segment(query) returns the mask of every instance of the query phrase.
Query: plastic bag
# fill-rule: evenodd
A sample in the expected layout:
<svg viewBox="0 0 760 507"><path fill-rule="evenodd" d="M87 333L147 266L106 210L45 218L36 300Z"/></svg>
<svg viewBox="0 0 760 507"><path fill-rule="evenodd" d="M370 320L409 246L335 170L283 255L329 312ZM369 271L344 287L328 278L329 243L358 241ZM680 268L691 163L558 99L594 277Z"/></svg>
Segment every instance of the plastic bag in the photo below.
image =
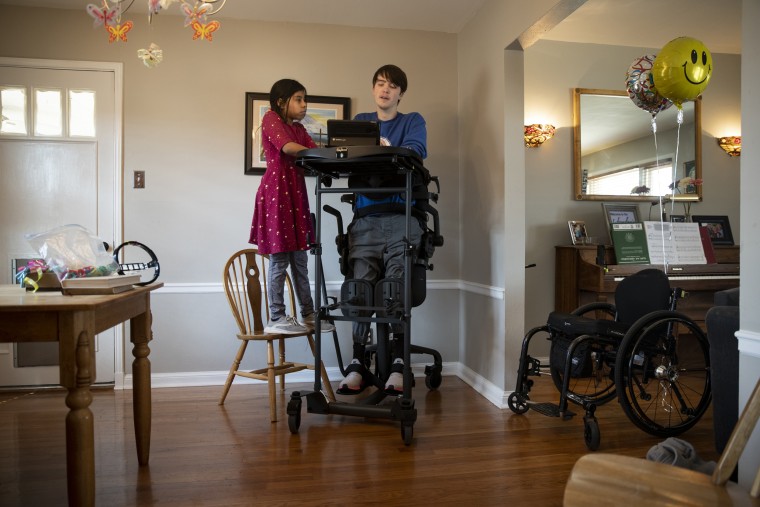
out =
<svg viewBox="0 0 760 507"><path fill-rule="evenodd" d="M110 275L116 273L119 269L119 265L112 256L106 250L103 240L95 236L82 226L74 224L70 224L55 228L47 232L24 235L27 240L45 262L49 270L55 273L60 280L64 279Z"/></svg>

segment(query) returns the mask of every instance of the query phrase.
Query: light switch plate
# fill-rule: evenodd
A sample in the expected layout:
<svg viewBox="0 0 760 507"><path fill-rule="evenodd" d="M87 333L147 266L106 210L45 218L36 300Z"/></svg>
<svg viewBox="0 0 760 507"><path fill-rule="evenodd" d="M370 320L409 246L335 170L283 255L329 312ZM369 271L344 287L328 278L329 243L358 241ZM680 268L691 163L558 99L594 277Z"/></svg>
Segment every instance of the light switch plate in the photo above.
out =
<svg viewBox="0 0 760 507"><path fill-rule="evenodd" d="M145 172L143 171L134 171L134 183L133 188L137 189L141 189L145 188Z"/></svg>

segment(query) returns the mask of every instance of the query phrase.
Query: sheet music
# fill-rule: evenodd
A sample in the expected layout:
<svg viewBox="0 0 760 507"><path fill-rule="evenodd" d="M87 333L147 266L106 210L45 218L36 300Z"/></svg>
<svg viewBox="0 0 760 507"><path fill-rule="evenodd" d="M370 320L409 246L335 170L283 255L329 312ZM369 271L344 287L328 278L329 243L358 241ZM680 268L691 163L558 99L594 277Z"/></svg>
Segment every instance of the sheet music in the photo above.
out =
<svg viewBox="0 0 760 507"><path fill-rule="evenodd" d="M707 264L699 230L699 223L673 223L654 221L644 221L647 238L648 250L651 264Z"/></svg>

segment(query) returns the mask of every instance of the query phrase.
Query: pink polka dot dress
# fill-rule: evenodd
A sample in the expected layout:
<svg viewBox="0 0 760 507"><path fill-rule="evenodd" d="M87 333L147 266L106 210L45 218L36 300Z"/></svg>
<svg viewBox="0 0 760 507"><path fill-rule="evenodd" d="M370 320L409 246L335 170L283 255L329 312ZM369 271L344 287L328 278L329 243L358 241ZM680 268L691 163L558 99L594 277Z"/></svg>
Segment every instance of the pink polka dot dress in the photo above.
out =
<svg viewBox="0 0 760 507"><path fill-rule="evenodd" d="M308 249L308 241L312 236L312 229L306 184L303 169L295 165L295 157L287 155L280 150L289 142L295 142L312 149L316 146L306 130L300 123L287 124L272 110L266 112L262 120L262 144L267 164L267 168L257 191L249 242L258 246L259 251L264 254L303 250Z"/></svg>

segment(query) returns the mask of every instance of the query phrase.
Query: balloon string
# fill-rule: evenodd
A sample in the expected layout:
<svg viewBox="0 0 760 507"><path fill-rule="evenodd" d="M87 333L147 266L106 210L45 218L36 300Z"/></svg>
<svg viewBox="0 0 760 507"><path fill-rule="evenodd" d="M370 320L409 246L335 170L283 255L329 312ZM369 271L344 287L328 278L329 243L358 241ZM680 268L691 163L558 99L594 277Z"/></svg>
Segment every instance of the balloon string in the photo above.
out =
<svg viewBox="0 0 760 507"><path fill-rule="evenodd" d="M659 160L659 156L657 140L657 128L655 115L652 115L651 126L653 134L655 153L655 167L660 168ZM660 223L660 230L664 231L664 227L663 212L664 208L663 203L663 196L658 194ZM668 260L665 255L665 243L664 232L661 235L661 250L663 254L664 263L664 270L667 274Z"/></svg>

